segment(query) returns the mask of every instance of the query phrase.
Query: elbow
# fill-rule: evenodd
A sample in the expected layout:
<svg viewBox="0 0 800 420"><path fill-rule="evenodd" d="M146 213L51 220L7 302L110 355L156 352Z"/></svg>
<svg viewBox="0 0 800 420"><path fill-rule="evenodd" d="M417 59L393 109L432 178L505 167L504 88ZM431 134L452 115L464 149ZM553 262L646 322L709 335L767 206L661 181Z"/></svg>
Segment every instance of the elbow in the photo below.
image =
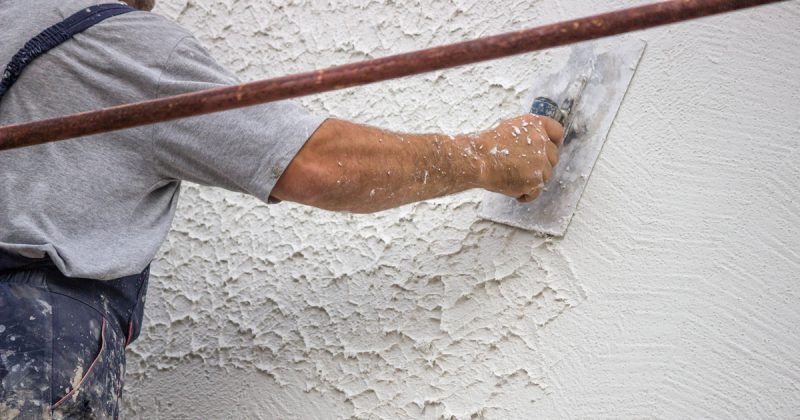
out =
<svg viewBox="0 0 800 420"><path fill-rule="evenodd" d="M371 213L383 208L375 208L359 198L365 196L365 181L369 181L370 177L359 163L358 153L353 148L352 125L341 121L330 119L325 122L297 154L279 179L272 193L275 198L332 211L340 211L356 213Z"/></svg>
<svg viewBox="0 0 800 420"><path fill-rule="evenodd" d="M308 159L301 155L297 155L293 160L281 176L272 191L272 195L283 201L288 201L311 206L318 207L330 186L327 180L325 165L313 159Z"/></svg>
<svg viewBox="0 0 800 420"><path fill-rule="evenodd" d="M273 190L272 195L280 200L293 202L326 210L359 213L370 213L376 211L372 209L362 208L352 198L357 195L357 183L353 176L341 174L341 168L329 159L314 159L307 156L298 155L287 168Z"/></svg>

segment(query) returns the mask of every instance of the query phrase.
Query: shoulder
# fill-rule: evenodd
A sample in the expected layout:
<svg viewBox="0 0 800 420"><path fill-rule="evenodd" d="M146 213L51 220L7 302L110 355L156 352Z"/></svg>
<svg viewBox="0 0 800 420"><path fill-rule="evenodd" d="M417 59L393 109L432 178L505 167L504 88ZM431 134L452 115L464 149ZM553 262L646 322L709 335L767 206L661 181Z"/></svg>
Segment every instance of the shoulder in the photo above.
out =
<svg viewBox="0 0 800 420"><path fill-rule="evenodd" d="M157 56L166 72L175 71L190 77L195 76L202 80L227 84L236 82L235 77L215 61L197 38L188 30L169 18L150 12L133 12L120 16L123 18L112 22L107 29L114 32L124 40L125 48L135 50L144 51Z"/></svg>
<svg viewBox="0 0 800 420"><path fill-rule="evenodd" d="M81 54L90 54L94 57L105 57L109 66L113 66L116 73L125 74L131 72L148 73L155 69L159 75L152 74L158 84L174 79L185 82L206 82L222 84L236 83L236 78L216 62L191 32L169 18L150 12L135 11L114 17L94 27L85 40ZM187 89L197 89L193 85ZM137 78L136 73L130 77ZM139 80L147 78L140 76Z"/></svg>
<svg viewBox="0 0 800 420"><path fill-rule="evenodd" d="M150 12L135 11L111 18L92 28L92 37L109 48L115 48L124 49L129 54L139 55L160 61L166 59L177 46L188 39L194 39L191 32L174 21L163 16Z"/></svg>

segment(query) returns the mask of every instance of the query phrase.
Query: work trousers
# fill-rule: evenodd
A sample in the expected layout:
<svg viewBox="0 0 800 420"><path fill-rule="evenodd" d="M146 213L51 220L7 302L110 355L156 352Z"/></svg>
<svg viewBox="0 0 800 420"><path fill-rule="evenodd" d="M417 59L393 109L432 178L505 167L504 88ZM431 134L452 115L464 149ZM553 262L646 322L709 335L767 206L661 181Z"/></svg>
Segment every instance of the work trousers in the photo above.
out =
<svg viewBox="0 0 800 420"><path fill-rule="evenodd" d="M136 275L109 281L70 278L63 276L48 259L31 260L0 251L0 419L99 418L118 418L125 370L125 347L137 337L141 326L149 270Z"/></svg>

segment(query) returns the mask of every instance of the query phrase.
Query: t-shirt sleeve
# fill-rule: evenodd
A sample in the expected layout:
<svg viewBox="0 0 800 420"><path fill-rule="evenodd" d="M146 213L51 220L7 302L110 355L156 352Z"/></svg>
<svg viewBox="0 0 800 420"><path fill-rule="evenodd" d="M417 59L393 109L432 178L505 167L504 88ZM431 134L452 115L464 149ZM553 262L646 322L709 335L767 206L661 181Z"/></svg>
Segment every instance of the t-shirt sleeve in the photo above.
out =
<svg viewBox="0 0 800 420"><path fill-rule="evenodd" d="M287 166L324 119L311 114L293 101L280 101L266 104L157 124L153 126L152 147L158 172L166 179L183 180L249 194L265 201ZM213 60L194 37L186 37L176 46L163 70L159 83L159 97L167 96L238 84L240 80Z"/></svg>

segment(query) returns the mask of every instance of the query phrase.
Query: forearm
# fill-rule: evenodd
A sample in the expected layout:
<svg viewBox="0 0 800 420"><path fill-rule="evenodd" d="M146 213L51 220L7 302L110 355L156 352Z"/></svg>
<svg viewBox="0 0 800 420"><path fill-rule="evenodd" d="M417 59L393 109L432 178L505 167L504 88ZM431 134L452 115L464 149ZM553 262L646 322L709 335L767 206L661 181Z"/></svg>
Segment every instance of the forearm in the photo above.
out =
<svg viewBox="0 0 800 420"><path fill-rule="evenodd" d="M482 162L475 154L474 145L469 136L451 136L435 134L403 134L329 118L312 136L284 173L273 192L274 197L330 210L364 213L378 211L410 203L455 193L480 186Z"/></svg>

